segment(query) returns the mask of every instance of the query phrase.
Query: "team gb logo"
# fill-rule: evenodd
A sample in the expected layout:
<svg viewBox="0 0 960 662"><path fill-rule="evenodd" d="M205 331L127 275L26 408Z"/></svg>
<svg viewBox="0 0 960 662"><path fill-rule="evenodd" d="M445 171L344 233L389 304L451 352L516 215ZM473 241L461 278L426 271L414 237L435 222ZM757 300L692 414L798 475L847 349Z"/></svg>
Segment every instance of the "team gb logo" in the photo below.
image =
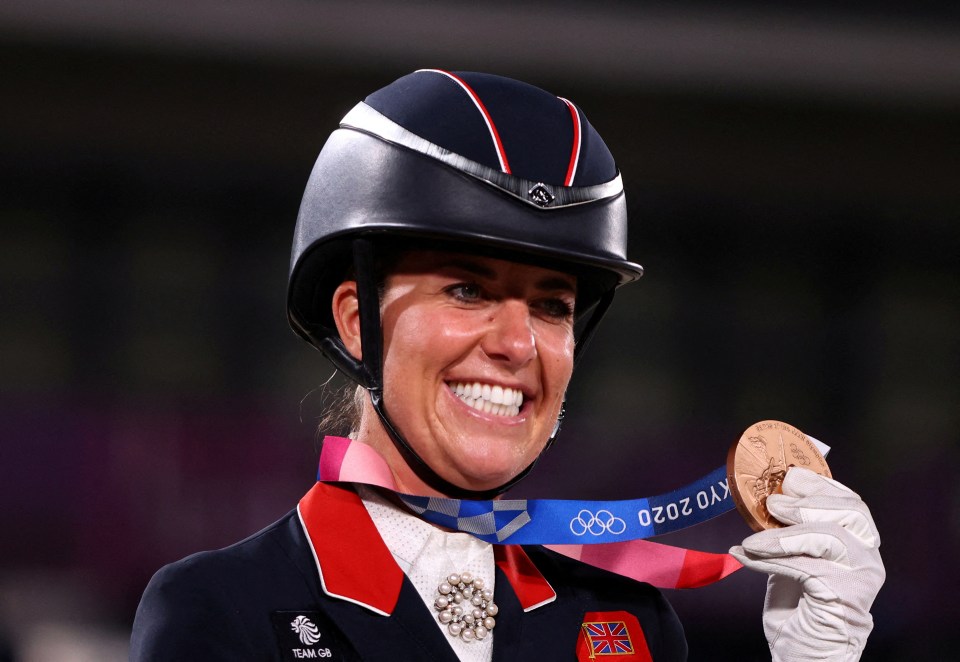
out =
<svg viewBox="0 0 960 662"><path fill-rule="evenodd" d="M291 623L292 630L296 632L304 645L312 645L318 642L321 636L319 630L316 625L311 622L307 617L299 614Z"/></svg>

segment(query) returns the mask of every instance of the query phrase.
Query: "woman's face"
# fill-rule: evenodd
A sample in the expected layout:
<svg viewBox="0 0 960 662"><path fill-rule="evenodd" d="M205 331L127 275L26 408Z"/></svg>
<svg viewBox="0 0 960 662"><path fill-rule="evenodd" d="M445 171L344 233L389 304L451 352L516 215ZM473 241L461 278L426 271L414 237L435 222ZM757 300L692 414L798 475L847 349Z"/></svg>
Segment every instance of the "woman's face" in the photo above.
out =
<svg viewBox="0 0 960 662"><path fill-rule="evenodd" d="M388 415L415 450L441 477L465 489L482 490L499 486L518 474L541 453L554 427L572 371L574 342L573 313L576 291L575 277L562 272L491 258L441 252L417 251L404 254L386 280L382 306L384 353L384 402ZM368 406L361 429L361 439L381 450L393 470L400 489L405 484L425 492L394 448L386 433Z"/></svg>

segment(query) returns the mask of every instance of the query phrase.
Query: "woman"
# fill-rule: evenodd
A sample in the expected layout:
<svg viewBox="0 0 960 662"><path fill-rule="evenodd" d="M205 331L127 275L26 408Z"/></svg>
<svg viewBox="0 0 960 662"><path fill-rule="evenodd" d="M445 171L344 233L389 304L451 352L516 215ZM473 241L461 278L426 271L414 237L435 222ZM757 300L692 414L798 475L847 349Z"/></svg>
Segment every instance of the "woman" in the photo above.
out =
<svg viewBox="0 0 960 662"><path fill-rule="evenodd" d="M470 500L494 499L526 474L557 434L573 366L618 286L639 278L643 269L625 258L627 221L621 177L605 144L576 105L524 83L484 74L419 70L376 92L348 113L322 150L304 194L293 247L288 309L292 327L364 389L351 438L376 452L371 485L318 483L287 517L233 547L192 556L157 572L144 594L134 627L131 660L233 659L452 660L589 659L600 653L655 661L687 658L682 627L664 598L651 586L584 565L537 546L490 545L469 535L428 524L402 505L393 492ZM766 623L775 659L856 659L869 631L869 607L883 570L839 596L815 595L826 644L812 643L803 628L813 612L803 582L812 575L802 564L846 555L877 563L875 531L861 502L841 487L792 471L799 482L784 486L790 508L808 518L805 491L817 492L821 509L842 500L843 518L863 524L852 534L835 522L788 527L803 544L781 545L785 537L765 536L737 551L738 557L782 578ZM845 575L826 582L830 589L851 583ZM841 554L821 534L843 541ZM787 584L791 605L779 600Z"/></svg>

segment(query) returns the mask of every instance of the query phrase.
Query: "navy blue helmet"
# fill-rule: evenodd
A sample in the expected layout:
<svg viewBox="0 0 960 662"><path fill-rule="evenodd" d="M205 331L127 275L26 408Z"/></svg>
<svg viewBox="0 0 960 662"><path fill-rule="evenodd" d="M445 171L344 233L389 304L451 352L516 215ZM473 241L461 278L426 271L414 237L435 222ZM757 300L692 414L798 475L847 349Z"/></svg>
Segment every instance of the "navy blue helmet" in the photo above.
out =
<svg viewBox="0 0 960 662"><path fill-rule="evenodd" d="M641 277L643 268L627 259L627 213L621 177L610 151L576 104L523 82L489 74L428 69L412 72L368 96L343 118L321 151L304 192L293 243L288 294L288 317L294 330L328 357L337 367L367 389L378 413L411 466L430 484L453 496L484 498L491 496L464 491L443 481L413 453L391 423L382 400L381 365L382 345L376 270L378 247L411 243L455 251L485 254L565 271L577 276L578 355L620 285ZM348 276L357 280L360 299L363 359L357 360L342 346L331 315L332 292ZM491 493L501 493L524 474Z"/></svg>

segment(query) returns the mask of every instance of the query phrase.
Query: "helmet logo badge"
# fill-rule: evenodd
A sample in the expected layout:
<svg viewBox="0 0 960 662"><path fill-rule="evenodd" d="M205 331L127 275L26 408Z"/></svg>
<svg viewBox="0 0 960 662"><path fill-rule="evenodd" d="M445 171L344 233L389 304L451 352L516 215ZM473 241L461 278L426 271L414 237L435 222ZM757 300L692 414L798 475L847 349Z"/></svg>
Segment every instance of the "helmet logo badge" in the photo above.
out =
<svg viewBox="0 0 960 662"><path fill-rule="evenodd" d="M551 204L555 199L555 197L548 187L542 183L537 183L528 191L528 195L533 203L541 207L545 207Z"/></svg>

